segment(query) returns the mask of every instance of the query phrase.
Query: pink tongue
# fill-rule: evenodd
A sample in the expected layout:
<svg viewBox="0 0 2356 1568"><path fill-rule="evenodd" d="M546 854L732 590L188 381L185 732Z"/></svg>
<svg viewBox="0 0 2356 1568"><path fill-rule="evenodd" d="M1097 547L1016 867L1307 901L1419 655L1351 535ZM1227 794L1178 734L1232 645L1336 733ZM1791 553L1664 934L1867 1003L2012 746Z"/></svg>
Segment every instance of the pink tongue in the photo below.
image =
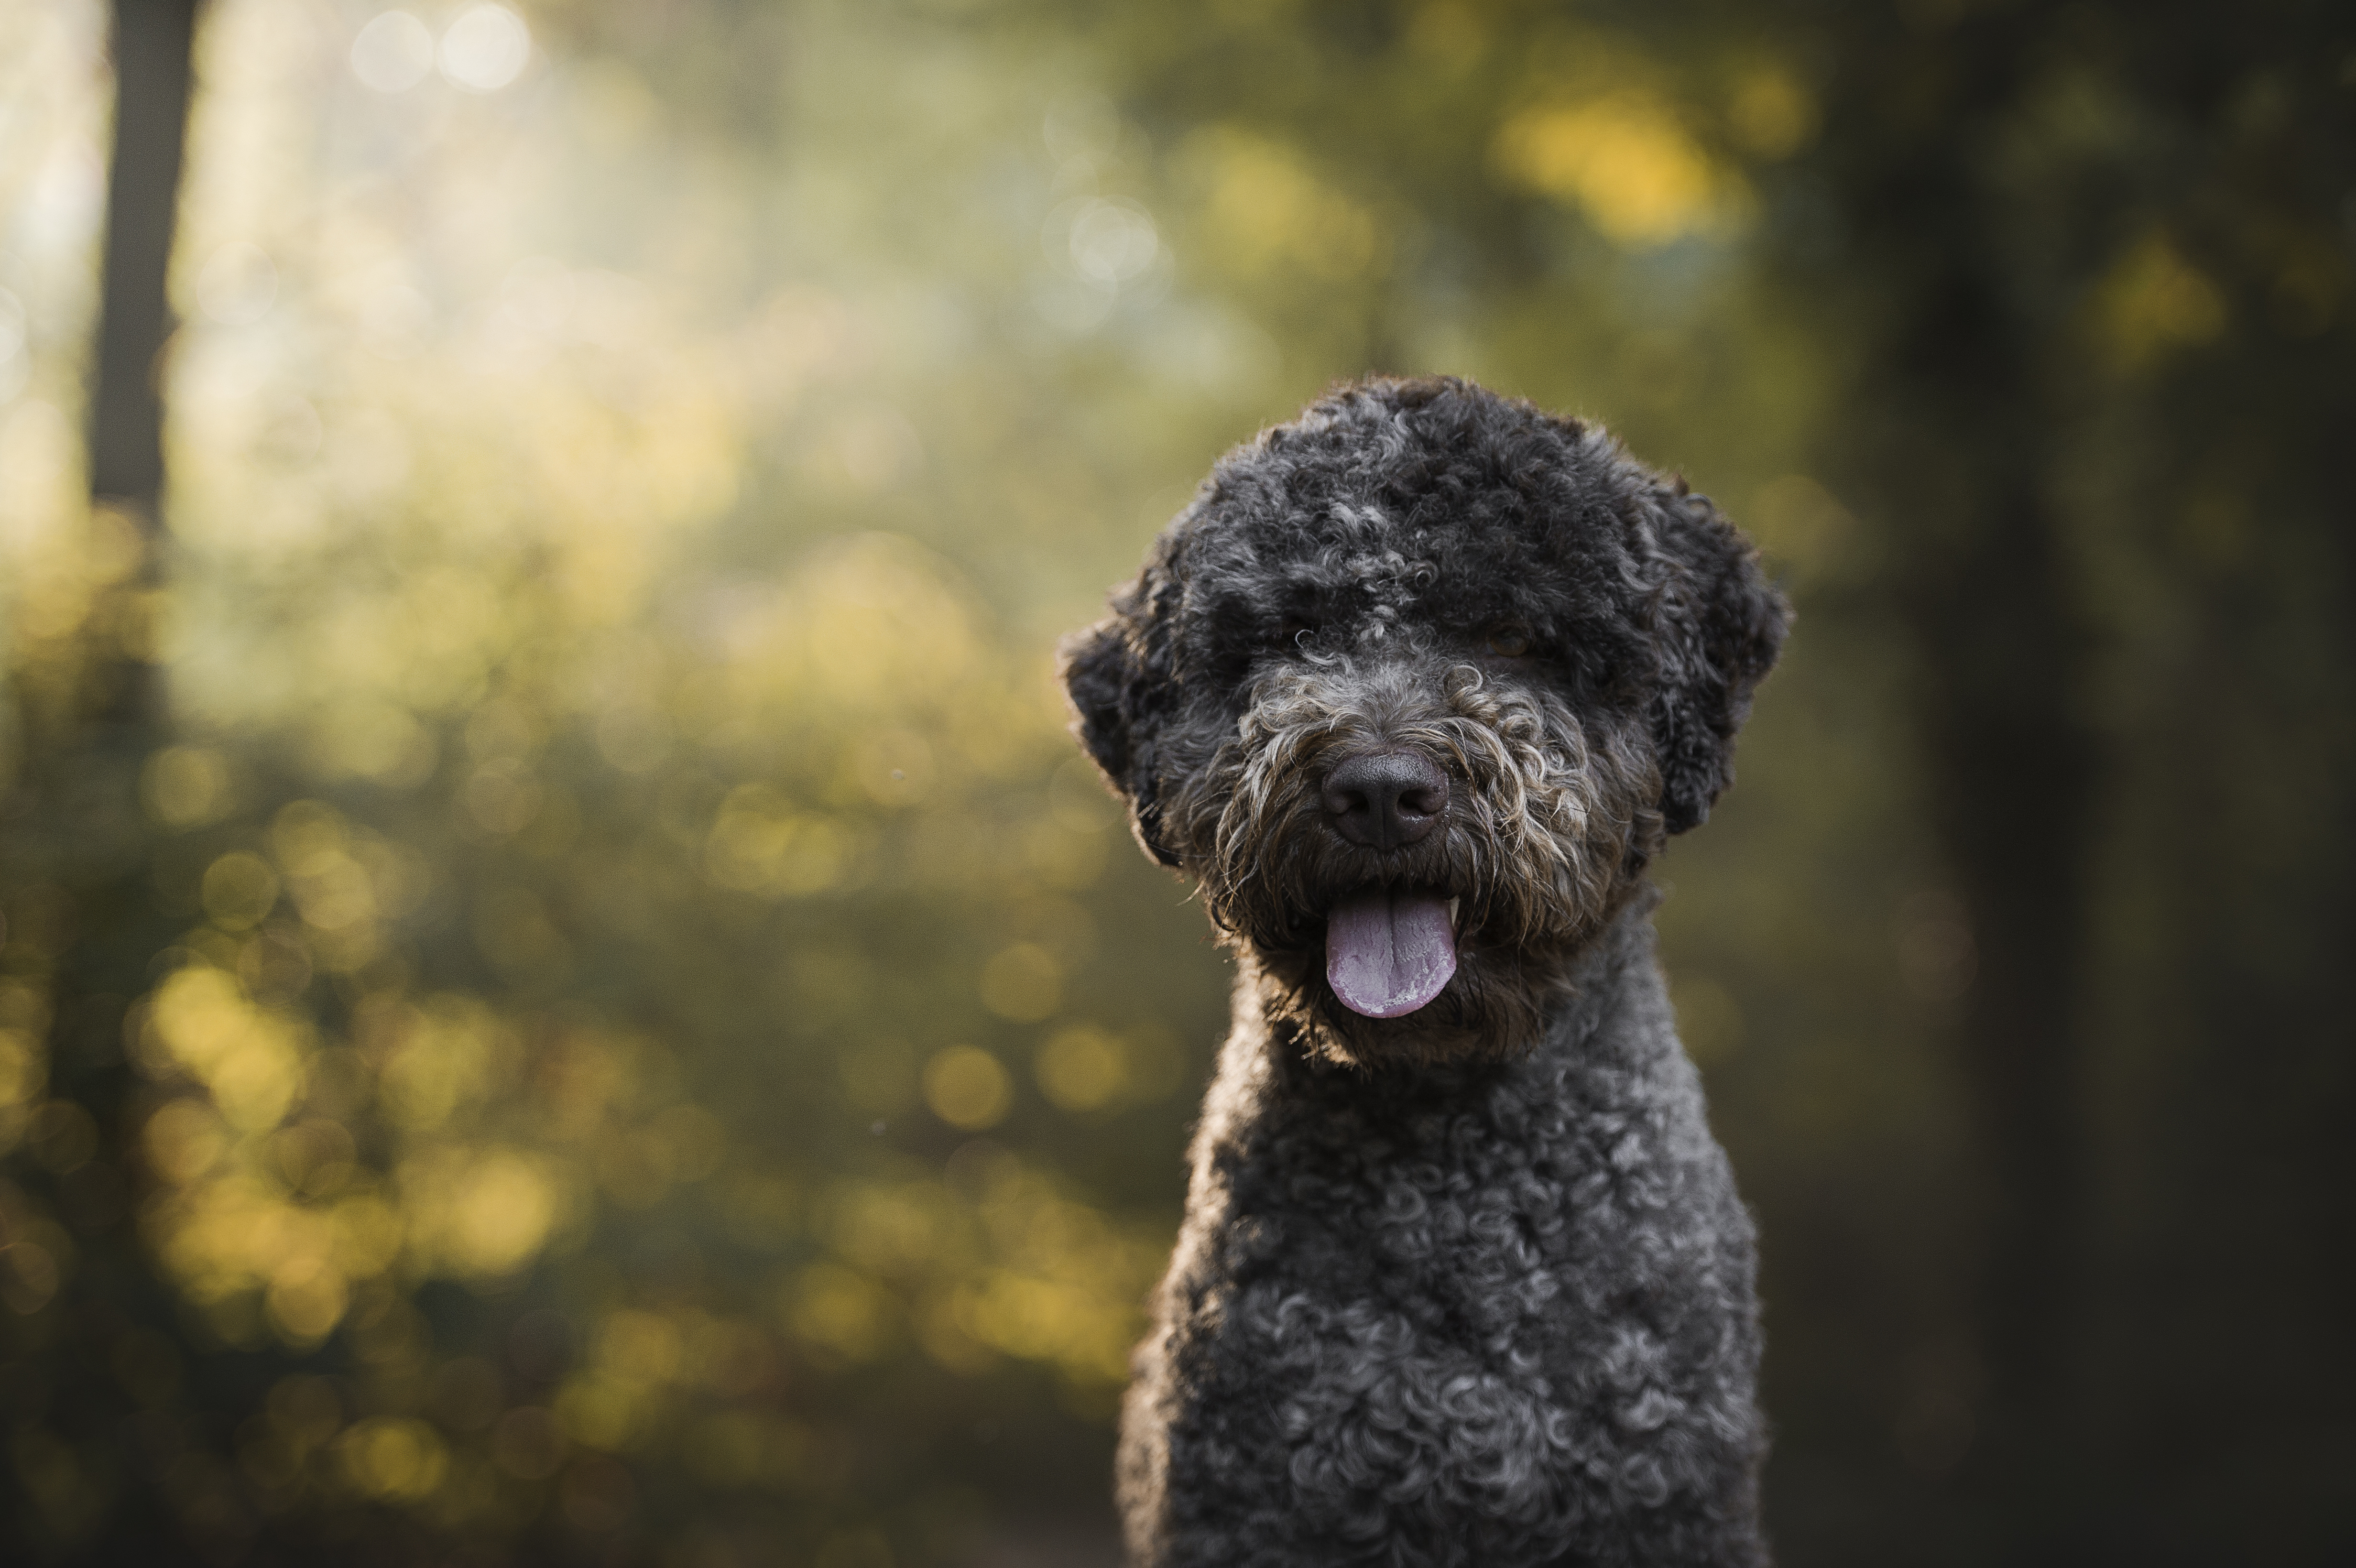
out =
<svg viewBox="0 0 2356 1568"><path fill-rule="evenodd" d="M1329 984L1339 999L1354 1011L1371 1018L1396 1018L1421 1008L1440 994L1456 971L1457 956L1448 901L1432 894L1373 889L1341 900L1329 912L1326 940Z"/></svg>

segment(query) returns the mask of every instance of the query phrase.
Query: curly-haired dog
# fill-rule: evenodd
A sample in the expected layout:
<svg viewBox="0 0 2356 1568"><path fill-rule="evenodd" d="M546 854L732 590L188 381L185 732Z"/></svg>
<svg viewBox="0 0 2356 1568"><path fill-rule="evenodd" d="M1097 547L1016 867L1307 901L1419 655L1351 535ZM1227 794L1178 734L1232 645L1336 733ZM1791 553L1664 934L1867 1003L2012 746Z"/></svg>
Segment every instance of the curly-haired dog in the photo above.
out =
<svg viewBox="0 0 2356 1568"><path fill-rule="evenodd" d="M1678 1040L1654 955L1645 868L1668 836L1697 825L1730 779L1733 737L1781 645L1788 613L1743 540L1706 499L1638 464L1605 432L1451 379L1371 382L1344 389L1224 458L1103 621L1067 645L1066 674L1084 745L1127 800L1143 848L1194 875L1240 967L1233 1022L1194 1147L1189 1209L1125 1413L1119 1479L1134 1556L1153 1568L1345 1564L1761 1564L1753 1234Z"/></svg>

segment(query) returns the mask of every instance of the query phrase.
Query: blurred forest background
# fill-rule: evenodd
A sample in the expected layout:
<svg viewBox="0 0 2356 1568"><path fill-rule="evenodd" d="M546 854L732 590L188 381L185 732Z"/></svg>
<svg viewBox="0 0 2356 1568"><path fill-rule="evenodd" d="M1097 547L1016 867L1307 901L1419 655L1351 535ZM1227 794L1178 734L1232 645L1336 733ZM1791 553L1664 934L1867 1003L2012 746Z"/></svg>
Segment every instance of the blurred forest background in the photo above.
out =
<svg viewBox="0 0 2356 1568"><path fill-rule="evenodd" d="M2356 1172L2349 980L2356 936L2356 11L2299 1L1218 0L0 0L0 1527L7 1560L909 1568L1110 1564L1109 1420L1182 1195L1182 1142L1224 1013L1225 970L1183 888L1142 861L1064 733L1052 641L1090 617L1218 452L1347 375L1449 370L1607 423L1721 500L1761 540L1801 610L1720 814L1667 858L1662 924L1684 1029L1764 1235L1772 1530L1788 1563L2308 1563L2356 1558Z"/></svg>

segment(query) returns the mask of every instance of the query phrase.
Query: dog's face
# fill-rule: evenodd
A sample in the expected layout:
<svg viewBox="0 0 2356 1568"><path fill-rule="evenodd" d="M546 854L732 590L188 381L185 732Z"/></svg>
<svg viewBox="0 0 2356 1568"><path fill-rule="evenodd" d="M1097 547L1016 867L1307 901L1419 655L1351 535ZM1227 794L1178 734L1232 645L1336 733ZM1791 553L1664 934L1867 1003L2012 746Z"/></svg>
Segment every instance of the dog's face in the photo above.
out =
<svg viewBox="0 0 2356 1568"><path fill-rule="evenodd" d="M1225 458L1102 621L1066 645L1066 674L1084 745L1126 799L1147 852L1199 878L1212 917L1313 1048L1342 1061L1440 1060L1508 1054L1533 1044L1576 956L1633 895L1665 837L1699 823L1730 779L1732 739L1780 645L1788 613L1740 537L1708 503L1638 465L1605 434L1453 380L1368 383L1339 392Z"/></svg>

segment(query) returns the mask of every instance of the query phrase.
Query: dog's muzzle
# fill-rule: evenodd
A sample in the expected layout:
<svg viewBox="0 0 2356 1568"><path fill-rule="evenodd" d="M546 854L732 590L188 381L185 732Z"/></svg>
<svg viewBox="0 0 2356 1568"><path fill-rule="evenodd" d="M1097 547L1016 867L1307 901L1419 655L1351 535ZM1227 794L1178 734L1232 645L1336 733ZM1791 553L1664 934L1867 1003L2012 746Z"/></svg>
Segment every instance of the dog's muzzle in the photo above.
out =
<svg viewBox="0 0 2356 1568"><path fill-rule="evenodd" d="M1416 1011L1438 997L1456 972L1455 900L1428 889L1374 885L1341 898L1327 912L1327 979L1338 1000L1363 1016L1387 1019ZM1423 839L1444 824L1450 792L1448 774L1437 762L1418 749L1388 747L1349 753L1335 763L1323 781L1320 795L1333 830L1346 842L1387 857Z"/></svg>

